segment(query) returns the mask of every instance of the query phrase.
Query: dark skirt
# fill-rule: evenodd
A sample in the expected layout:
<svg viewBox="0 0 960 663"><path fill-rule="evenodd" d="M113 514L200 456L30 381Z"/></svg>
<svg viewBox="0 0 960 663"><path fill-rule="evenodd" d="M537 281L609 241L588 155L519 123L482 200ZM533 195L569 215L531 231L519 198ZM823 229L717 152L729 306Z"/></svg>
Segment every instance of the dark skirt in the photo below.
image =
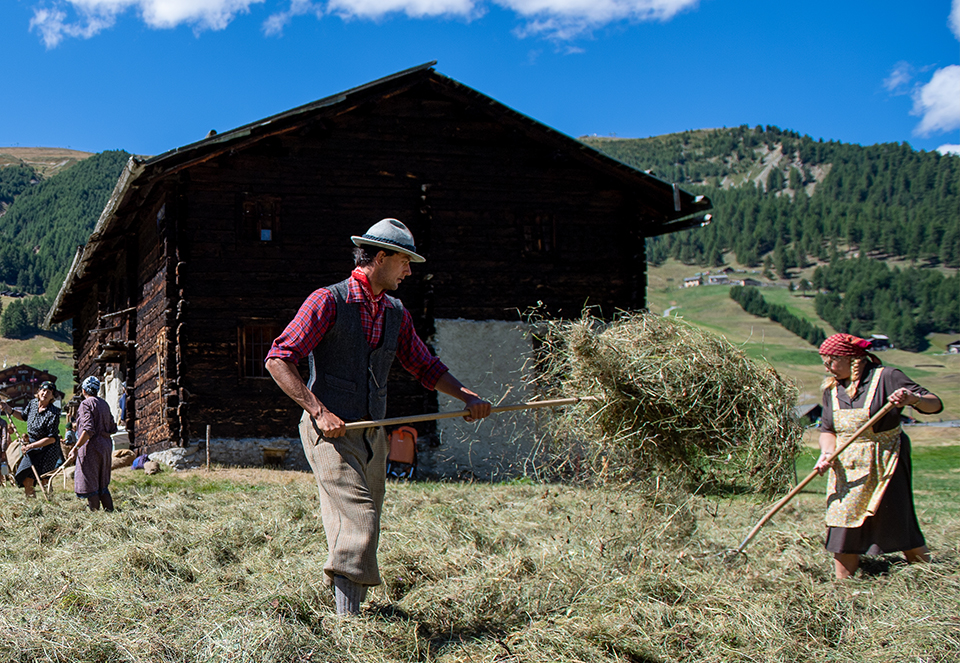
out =
<svg viewBox="0 0 960 663"><path fill-rule="evenodd" d="M23 486L25 479L37 480L31 466L35 468L38 475L42 477L43 475L53 471L63 463L63 458L59 442L55 442L39 449L27 452L23 457L16 471L15 476L18 486Z"/></svg>
<svg viewBox="0 0 960 663"><path fill-rule="evenodd" d="M915 549L926 544L916 516L913 501L909 439L904 433L901 437L900 455L896 468L875 515L867 518L861 527L853 528L828 527L825 545L827 551L835 553L877 555Z"/></svg>

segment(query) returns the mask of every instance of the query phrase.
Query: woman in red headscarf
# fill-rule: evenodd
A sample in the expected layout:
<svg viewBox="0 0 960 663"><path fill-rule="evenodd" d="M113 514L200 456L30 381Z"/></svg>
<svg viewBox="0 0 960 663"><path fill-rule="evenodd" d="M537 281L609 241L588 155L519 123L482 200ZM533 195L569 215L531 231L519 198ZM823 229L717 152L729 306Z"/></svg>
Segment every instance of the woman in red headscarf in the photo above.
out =
<svg viewBox="0 0 960 663"><path fill-rule="evenodd" d="M821 420L819 444L822 453L815 467L822 474L829 470L826 520L827 528L826 549L834 554L835 575L838 579L849 578L856 572L863 554L874 555L902 551L908 562L929 561L929 553L915 514L911 483L910 442L900 426L900 409L894 409L847 447L833 463L826 462L837 448L838 438L842 443L889 401L901 408L909 405L922 414L935 414L943 410L940 399L911 380L900 370L881 366L880 359L867 351L871 342L848 334L834 334L824 341L819 351L829 375L823 385L823 415Z"/></svg>

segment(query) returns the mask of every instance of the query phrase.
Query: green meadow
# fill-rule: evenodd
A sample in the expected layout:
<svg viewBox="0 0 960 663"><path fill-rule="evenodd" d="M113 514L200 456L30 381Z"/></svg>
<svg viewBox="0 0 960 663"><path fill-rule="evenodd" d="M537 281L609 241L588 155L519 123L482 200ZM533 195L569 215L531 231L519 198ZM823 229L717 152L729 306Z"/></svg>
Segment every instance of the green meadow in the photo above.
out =
<svg viewBox="0 0 960 663"><path fill-rule="evenodd" d="M740 347L751 357L767 362L778 371L795 379L800 387L800 403L818 402L820 398L820 385L825 374L816 348L772 321L747 314L729 295L729 286L682 287L684 277L692 276L703 268L668 261L661 267L651 267L649 271L647 297L648 309L655 313L668 313L697 326L721 335ZM916 417L924 421L951 420L960 419L960 354L944 354L946 343L958 339L942 333L929 337L929 346L923 353L911 353L894 349L878 353L885 365L901 369L912 379L940 396L944 404L944 412L930 417ZM769 302L784 305L793 313L821 327L829 335L836 331L816 316L813 298L784 287L764 287L760 291ZM758 274L750 274L751 278L770 283Z"/></svg>

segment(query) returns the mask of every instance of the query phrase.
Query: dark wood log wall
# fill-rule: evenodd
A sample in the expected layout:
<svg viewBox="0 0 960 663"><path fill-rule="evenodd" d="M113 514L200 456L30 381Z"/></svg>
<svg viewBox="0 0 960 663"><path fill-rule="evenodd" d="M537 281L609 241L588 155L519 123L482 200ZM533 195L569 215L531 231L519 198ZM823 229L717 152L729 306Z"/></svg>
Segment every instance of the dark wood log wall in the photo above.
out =
<svg viewBox="0 0 960 663"><path fill-rule="evenodd" d="M168 409L165 381L171 372L168 314L170 303L168 288L168 267L162 233L166 223L167 208L165 200L157 207L146 207L147 211L139 221L138 243L139 265L137 278L139 294L137 305L136 330L137 346L135 355L133 407L136 419L135 447L138 453L148 453L177 445L178 439L172 429L173 420Z"/></svg>
<svg viewBox="0 0 960 663"><path fill-rule="evenodd" d="M215 437L296 436L297 408L269 378L241 377L238 361L238 329L250 319L287 324L310 291L346 278L352 266L350 235L359 234L382 217L394 216L409 224L428 263L417 265L398 293L412 313L420 336L429 339L435 318L519 320L527 309L541 302L551 313L576 317L585 305L599 306L604 314L643 306L643 240L634 201L615 180L589 168L555 144L530 140L527 127L515 120L499 121L468 100L450 99L425 83L407 92L308 125L179 172L180 203L175 227L151 235L145 221L139 236L141 294L137 319L136 407L139 447L148 449L169 439L184 444L200 441L208 423ZM394 371L388 416L435 408L435 397ZM271 241L260 241L244 223L244 203L258 197L277 201L277 223ZM173 379L180 398L163 385ZM169 373L179 363L180 375Z"/></svg>
<svg viewBox="0 0 960 663"><path fill-rule="evenodd" d="M73 333L74 341L74 380L78 389L83 379L91 375L99 375L99 368L95 360L99 353L99 339L91 331L96 329L98 314L97 290L94 288L90 297L86 299L80 314L73 319L74 329Z"/></svg>

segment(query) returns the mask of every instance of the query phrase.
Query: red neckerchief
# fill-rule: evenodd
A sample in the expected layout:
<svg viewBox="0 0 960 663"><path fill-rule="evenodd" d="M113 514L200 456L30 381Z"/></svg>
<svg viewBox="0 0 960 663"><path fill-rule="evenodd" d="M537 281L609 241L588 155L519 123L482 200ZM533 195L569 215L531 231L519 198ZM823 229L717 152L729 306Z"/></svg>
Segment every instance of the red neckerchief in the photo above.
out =
<svg viewBox="0 0 960 663"><path fill-rule="evenodd" d="M367 275L358 267L352 272L352 276L359 286L361 307L361 323L368 341L371 347L378 347L383 327L384 312L389 300L387 300L383 291L378 295L374 296Z"/></svg>

